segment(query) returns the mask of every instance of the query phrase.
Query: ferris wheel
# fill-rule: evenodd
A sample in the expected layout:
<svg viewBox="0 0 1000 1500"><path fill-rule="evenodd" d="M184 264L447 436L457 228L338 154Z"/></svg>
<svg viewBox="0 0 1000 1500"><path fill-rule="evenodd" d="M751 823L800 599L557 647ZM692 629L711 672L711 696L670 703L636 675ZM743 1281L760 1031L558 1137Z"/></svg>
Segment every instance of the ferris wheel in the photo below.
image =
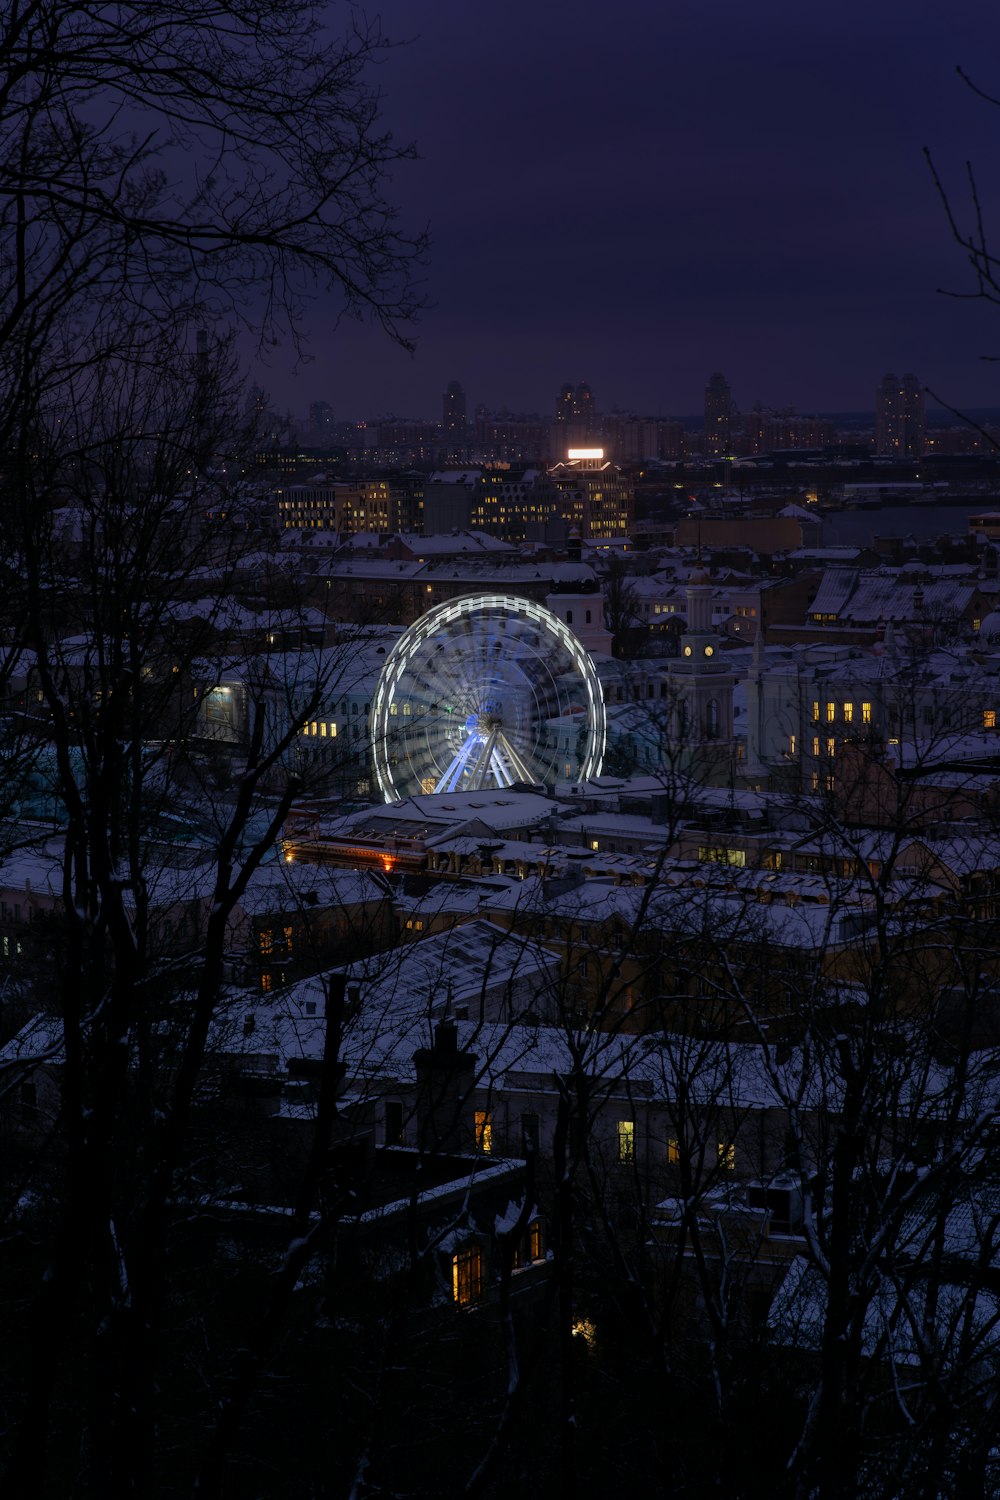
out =
<svg viewBox="0 0 1000 1500"><path fill-rule="evenodd" d="M421 792L451 792L510 786L517 782L553 784L558 778L583 782L600 774L607 734L603 695L592 659L569 628L555 614L535 602L510 595L479 594L448 601L431 609L403 633L384 664L373 700L371 721L376 779L387 802Z"/></svg>

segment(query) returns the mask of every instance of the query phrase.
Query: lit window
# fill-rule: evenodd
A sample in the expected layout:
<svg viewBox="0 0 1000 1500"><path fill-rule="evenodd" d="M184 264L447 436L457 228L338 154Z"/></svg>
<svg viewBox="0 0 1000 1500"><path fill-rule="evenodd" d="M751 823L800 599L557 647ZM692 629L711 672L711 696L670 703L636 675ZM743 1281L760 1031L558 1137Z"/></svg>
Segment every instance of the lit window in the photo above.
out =
<svg viewBox="0 0 1000 1500"><path fill-rule="evenodd" d="M291 956L293 950L294 933L292 926L285 926L283 929L286 953Z"/></svg>
<svg viewBox="0 0 1000 1500"><path fill-rule="evenodd" d="M997 717L996 710L988 709L983 711L983 725L984 729L995 729L997 724Z"/></svg>
<svg viewBox="0 0 1000 1500"><path fill-rule="evenodd" d="M326 722L320 722L320 737L327 737L327 726Z"/></svg>
<svg viewBox="0 0 1000 1500"><path fill-rule="evenodd" d="M331 722L329 725L329 731L330 737L337 737L337 726L335 722Z"/></svg>
<svg viewBox="0 0 1000 1500"><path fill-rule="evenodd" d="M625 1120L617 1122L618 1161L622 1164L630 1164L634 1161L635 1153L635 1126L634 1121Z"/></svg>
<svg viewBox="0 0 1000 1500"><path fill-rule="evenodd" d="M411 712L411 707L409 703L404 703L403 708L403 716L410 716Z"/></svg>
<svg viewBox="0 0 1000 1500"><path fill-rule="evenodd" d="M789 755L793 757L795 756L797 747L797 737L793 734L789 736Z"/></svg>
<svg viewBox="0 0 1000 1500"><path fill-rule="evenodd" d="M262 993L269 993L272 989L272 976L268 973L266 973L261 976L261 989Z"/></svg>
<svg viewBox="0 0 1000 1500"><path fill-rule="evenodd" d="M826 702L826 719L829 724L835 722L836 714L836 704L833 702Z"/></svg>
<svg viewBox="0 0 1000 1500"><path fill-rule="evenodd" d="M493 1148L492 1139L492 1116L490 1111L475 1111L475 1143L477 1152L484 1154L491 1154Z"/></svg>
<svg viewBox="0 0 1000 1500"><path fill-rule="evenodd" d="M870 724L872 720L872 706L870 702L862 702L862 722L866 724Z"/></svg>
<svg viewBox="0 0 1000 1500"><path fill-rule="evenodd" d="M670 1165L677 1165L680 1161L680 1143L678 1139L670 1138L667 1142L667 1163Z"/></svg>
<svg viewBox="0 0 1000 1500"><path fill-rule="evenodd" d="M813 737L812 746L812 753L814 757L818 757L820 754L820 741L819 737Z"/></svg>
<svg viewBox="0 0 1000 1500"><path fill-rule="evenodd" d="M820 703L814 700L812 706L812 717L814 722L818 722L820 718Z"/></svg>
<svg viewBox="0 0 1000 1500"><path fill-rule="evenodd" d="M528 1258L532 1261L541 1260L545 1257L544 1226L542 1219L536 1218L530 1222L528 1229Z"/></svg>
<svg viewBox="0 0 1000 1500"><path fill-rule="evenodd" d="M599 851L599 841L596 839L591 840L590 845L591 850L595 852Z"/></svg>
<svg viewBox="0 0 1000 1500"><path fill-rule="evenodd" d="M484 1284L484 1272L483 1253L480 1246L474 1244L459 1251L452 1257L453 1287L453 1299L459 1306L467 1306L477 1301L482 1295Z"/></svg>
<svg viewBox="0 0 1000 1500"><path fill-rule="evenodd" d="M718 1164L721 1169L728 1171L735 1170L736 1159L735 1154L736 1149L734 1143L727 1141L718 1141L717 1146L717 1154Z"/></svg>
<svg viewBox="0 0 1000 1500"><path fill-rule="evenodd" d="M850 724L853 720L853 702L847 702L843 704L843 717L846 723Z"/></svg>
<svg viewBox="0 0 1000 1500"><path fill-rule="evenodd" d="M834 738L828 738L826 742L826 750L827 756L832 758L835 754L836 746L836 742Z"/></svg>
<svg viewBox="0 0 1000 1500"><path fill-rule="evenodd" d="M394 702L390 705L389 712L390 716L398 716L398 705Z"/></svg>
<svg viewBox="0 0 1000 1500"><path fill-rule="evenodd" d="M273 946L273 935L271 930L261 930L258 935L259 949L262 956L270 956Z"/></svg>

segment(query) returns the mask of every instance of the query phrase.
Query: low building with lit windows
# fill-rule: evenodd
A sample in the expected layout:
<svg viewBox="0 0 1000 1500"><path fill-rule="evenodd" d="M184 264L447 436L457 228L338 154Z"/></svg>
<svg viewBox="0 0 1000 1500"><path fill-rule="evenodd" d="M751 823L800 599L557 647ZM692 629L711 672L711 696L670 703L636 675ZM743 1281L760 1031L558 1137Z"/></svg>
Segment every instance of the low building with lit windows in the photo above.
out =
<svg viewBox="0 0 1000 1500"><path fill-rule="evenodd" d="M929 649L909 643L889 625L874 648L847 645L765 649L756 642L746 684L748 707L746 773L748 784L782 786L813 792L833 789L834 763L845 747L857 742L883 745L890 757L899 745L919 746L918 757L934 763L985 758L1000 752L1000 658L964 649Z"/></svg>

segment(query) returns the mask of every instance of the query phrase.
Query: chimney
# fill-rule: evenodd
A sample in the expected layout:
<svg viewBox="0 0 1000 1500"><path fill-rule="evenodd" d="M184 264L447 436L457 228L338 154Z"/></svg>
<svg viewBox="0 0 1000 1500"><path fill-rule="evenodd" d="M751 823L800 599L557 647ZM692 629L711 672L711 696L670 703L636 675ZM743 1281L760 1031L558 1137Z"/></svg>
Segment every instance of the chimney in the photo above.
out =
<svg viewBox="0 0 1000 1500"><path fill-rule="evenodd" d="M474 1130L469 1106L475 1081L476 1058L473 1053L459 1049L457 1027L453 1020L443 1020L436 1025L433 1047L415 1052L417 1125L418 1146L422 1151L443 1153L473 1150Z"/></svg>

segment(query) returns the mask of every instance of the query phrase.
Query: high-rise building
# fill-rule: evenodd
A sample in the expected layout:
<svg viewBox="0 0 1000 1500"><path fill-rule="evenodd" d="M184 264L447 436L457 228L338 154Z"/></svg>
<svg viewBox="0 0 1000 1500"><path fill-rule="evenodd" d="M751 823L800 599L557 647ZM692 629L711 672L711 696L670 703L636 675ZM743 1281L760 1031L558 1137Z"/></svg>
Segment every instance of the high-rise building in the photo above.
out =
<svg viewBox="0 0 1000 1500"><path fill-rule="evenodd" d="M918 377L912 373L907 373L899 380L890 372L876 389L875 404L875 430L876 452L881 455L902 458L914 458L923 455L925 443L925 413L922 389Z"/></svg>
<svg viewBox="0 0 1000 1500"><path fill-rule="evenodd" d="M456 379L449 382L443 397L442 424L445 434L463 438L466 430L466 398L460 383Z"/></svg>
<svg viewBox="0 0 1000 1500"><path fill-rule="evenodd" d="M584 437L593 435L596 429L596 412L593 394L588 384L583 381L577 385L566 384L561 387L556 403L555 422L560 427L572 428L575 436Z"/></svg>
<svg viewBox="0 0 1000 1500"><path fill-rule="evenodd" d="M309 409L309 429L311 440L318 442L330 441L332 439L334 423L334 414L332 406L326 400L318 400L311 403Z"/></svg>
<svg viewBox="0 0 1000 1500"><path fill-rule="evenodd" d="M584 382L577 385L574 396L575 406L575 419L587 436L593 435L596 429L596 415L594 397L588 384Z"/></svg>
<svg viewBox="0 0 1000 1500"><path fill-rule="evenodd" d="M581 537L624 537L630 533L634 524L635 495L633 482L613 463L605 458L603 448L568 448L566 458L551 466L547 474L558 490L557 516L568 528L575 527Z"/></svg>
<svg viewBox="0 0 1000 1500"><path fill-rule="evenodd" d="M561 426L573 422L574 406L574 387L568 383L562 386L556 399L555 423Z"/></svg>
<svg viewBox="0 0 1000 1500"><path fill-rule="evenodd" d="M731 390L723 374L716 372L710 377L705 389L704 403L705 423L705 453L709 456L723 456L731 451L733 406Z"/></svg>

